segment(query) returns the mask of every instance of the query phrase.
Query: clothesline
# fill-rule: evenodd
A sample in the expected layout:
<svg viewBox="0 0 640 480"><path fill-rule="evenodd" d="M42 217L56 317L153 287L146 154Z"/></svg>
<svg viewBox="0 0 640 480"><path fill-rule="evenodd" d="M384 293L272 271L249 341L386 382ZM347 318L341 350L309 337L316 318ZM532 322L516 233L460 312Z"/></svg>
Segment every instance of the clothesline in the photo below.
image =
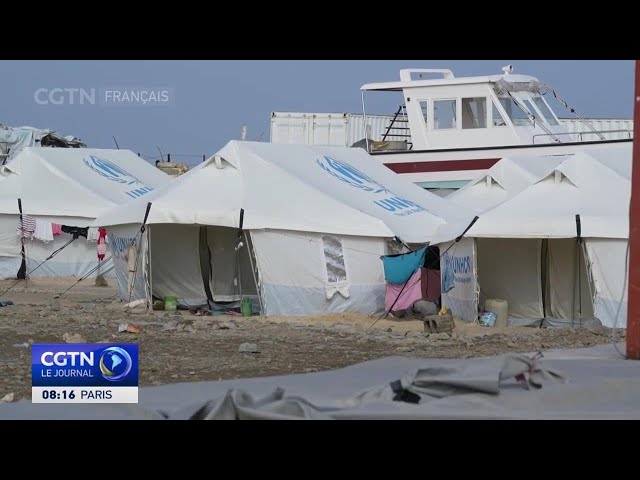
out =
<svg viewBox="0 0 640 480"><path fill-rule="evenodd" d="M23 215L22 220L18 220L18 225L16 233L19 237L31 240L38 240L46 243L54 240L54 237L59 236L65 233L80 237L85 237L87 242L98 243L101 237L100 232L101 229L97 227L79 227L63 225L53 222L37 219L29 215ZM106 233L103 237L108 244Z"/></svg>
<svg viewBox="0 0 640 480"><path fill-rule="evenodd" d="M64 233L72 235L74 239L81 237L86 238L88 243L95 243L98 258L101 262L106 256L108 239L105 228L91 227L80 227L64 225L38 219L28 215L22 215L22 217L18 222L18 226L16 234L23 239L36 240L48 243L54 241L55 237L61 236Z"/></svg>

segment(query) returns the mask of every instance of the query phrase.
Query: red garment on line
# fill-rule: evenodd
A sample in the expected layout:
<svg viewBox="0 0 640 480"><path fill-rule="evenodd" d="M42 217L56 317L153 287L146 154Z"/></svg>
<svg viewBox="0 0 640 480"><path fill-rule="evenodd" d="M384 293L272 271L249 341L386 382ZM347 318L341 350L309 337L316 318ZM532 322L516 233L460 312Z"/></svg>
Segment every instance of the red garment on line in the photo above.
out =
<svg viewBox="0 0 640 480"><path fill-rule="evenodd" d="M105 229L103 228L99 228L99 237L97 241L97 253L99 261L103 260L106 254L106 236L107 234Z"/></svg>

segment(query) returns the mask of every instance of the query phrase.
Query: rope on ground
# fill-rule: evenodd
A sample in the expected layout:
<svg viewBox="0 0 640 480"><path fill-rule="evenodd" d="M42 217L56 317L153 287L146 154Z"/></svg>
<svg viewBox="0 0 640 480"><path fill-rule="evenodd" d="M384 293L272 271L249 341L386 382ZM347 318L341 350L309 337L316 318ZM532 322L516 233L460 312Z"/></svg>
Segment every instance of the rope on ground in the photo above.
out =
<svg viewBox="0 0 640 480"><path fill-rule="evenodd" d="M25 276L25 281L28 276L54 257L61 251L79 237L75 236L65 244L55 251L48 257L33 269L31 271L27 272ZM0 297L4 296L7 293L21 282L24 280L19 278L17 282L16 282L0 294Z"/></svg>
<svg viewBox="0 0 640 480"><path fill-rule="evenodd" d="M97 266L93 268L83 276L78 279L77 281L64 291L57 295L53 297L55 298L59 298L70 290L82 281L89 277L90 275L99 270L102 265L102 263L107 262L110 258L111 260L111 255L104 260L99 262Z"/></svg>

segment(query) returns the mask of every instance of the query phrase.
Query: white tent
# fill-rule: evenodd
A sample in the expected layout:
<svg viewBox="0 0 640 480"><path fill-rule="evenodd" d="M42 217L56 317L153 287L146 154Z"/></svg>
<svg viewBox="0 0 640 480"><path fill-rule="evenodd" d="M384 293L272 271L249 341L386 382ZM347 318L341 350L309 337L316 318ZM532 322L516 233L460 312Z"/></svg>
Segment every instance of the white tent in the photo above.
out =
<svg viewBox="0 0 640 480"><path fill-rule="evenodd" d="M465 239L443 258L444 264L453 268L457 286L442 298L459 315L470 322L477 317L478 308L487 298L508 300L511 323L526 324L547 319L548 323L569 324L596 317L606 326L624 327L626 323L626 308L619 308L621 302L626 303L625 283L630 181L620 172L630 171L631 149L623 146L614 153L608 152L601 162L597 153L580 153L570 156L533 184L484 213L467 234ZM465 272L460 272L461 255L465 260Z"/></svg>
<svg viewBox="0 0 640 480"><path fill-rule="evenodd" d="M86 227L101 213L128 200L146 195L153 190L170 182L170 177L128 150L75 149L59 148L27 147L0 170L0 274L2 278L15 277L21 262L21 240L17 233L19 218L18 198L21 200L23 214L38 220L79 227ZM50 260L38 267L43 261L73 237L67 234L63 234L48 242L32 239L25 240L27 271L34 270L31 276L83 276L98 264L96 245L81 237L71 243ZM109 260L100 270L103 275L113 267Z"/></svg>
<svg viewBox="0 0 640 480"><path fill-rule="evenodd" d="M267 314L297 315L314 313L350 311L368 313L379 310L384 304L385 284L380 256L387 254L387 241L396 237L406 244L421 244L452 239L461 234L471 221L472 215L396 175L360 149L244 142L232 141L213 157L164 188L100 216L94 224L107 227L110 236L121 295L127 299L174 296L185 305L237 301L241 295L252 297L255 307ZM137 238L149 202L151 206L137 256L140 266L135 282L129 281L124 253L132 238ZM243 246L236 252L242 210Z"/></svg>
<svg viewBox="0 0 640 480"><path fill-rule="evenodd" d="M568 156L543 156L519 155L521 156L506 157L502 159L479 177L445 198L457 205L482 213L505 201L540 179L552 169L570 157Z"/></svg>

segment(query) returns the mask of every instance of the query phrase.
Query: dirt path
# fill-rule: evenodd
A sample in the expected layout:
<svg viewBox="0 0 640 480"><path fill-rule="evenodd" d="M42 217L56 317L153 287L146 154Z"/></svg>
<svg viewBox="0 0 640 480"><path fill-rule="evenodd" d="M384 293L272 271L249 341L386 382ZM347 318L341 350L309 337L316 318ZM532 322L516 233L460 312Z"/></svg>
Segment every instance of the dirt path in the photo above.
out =
<svg viewBox="0 0 640 480"><path fill-rule="evenodd" d="M611 342L611 332L567 329L554 330L523 328L497 329L463 324L457 325L452 337L441 335L427 337L422 332L422 321L384 320L369 328L376 319L355 315L338 315L304 318L245 318L234 316L197 317L186 312L175 314L160 312L125 315L112 287L95 287L90 283L80 284L58 300L53 297L74 283L73 279L51 281L30 281L27 289L21 284L0 298L14 301L16 305L0 308L0 367L4 373L0 379L0 397L13 392L16 399L31 399L31 343L63 343L65 334L78 334L87 342L139 343L140 349L140 387L170 383L301 373L338 368L371 359L392 355L408 355L420 357L465 358L511 352L526 352L565 347L579 347ZM140 333L118 333L118 327L122 322L140 326ZM260 353L239 353L239 346L244 342L256 343ZM4 280L0 285L0 293L14 282Z"/></svg>

